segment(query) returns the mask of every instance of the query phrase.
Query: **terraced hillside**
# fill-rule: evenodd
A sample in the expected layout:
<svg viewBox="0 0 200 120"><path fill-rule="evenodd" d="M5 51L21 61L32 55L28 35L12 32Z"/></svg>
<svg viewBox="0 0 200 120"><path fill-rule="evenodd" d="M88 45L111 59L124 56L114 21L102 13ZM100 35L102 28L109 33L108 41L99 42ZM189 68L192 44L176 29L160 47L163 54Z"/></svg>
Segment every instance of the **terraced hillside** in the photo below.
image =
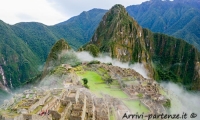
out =
<svg viewBox="0 0 200 120"><path fill-rule="evenodd" d="M96 61L91 61L91 62L76 66L77 67L72 67L68 64L63 64L58 66L54 68L54 72L48 74L47 77L48 79L43 79L38 87L33 87L35 88L25 90L22 92L14 95L12 99L5 101L3 105L0 106L0 119L8 119L12 120L16 119L20 120L25 119L41 120L45 120L54 119L59 120L72 119L70 120L79 119L99 119L112 120L121 119L125 113L123 112L130 113L136 112L147 115L150 113L164 113L166 112L164 107L168 97L163 96L161 93L162 88L156 83L152 80L143 78L140 74L131 69L123 69L119 67L110 65ZM88 79L87 89L85 85L82 81L83 77L84 78ZM48 76L55 76L58 78L51 81ZM55 87L59 85L59 88Z"/></svg>

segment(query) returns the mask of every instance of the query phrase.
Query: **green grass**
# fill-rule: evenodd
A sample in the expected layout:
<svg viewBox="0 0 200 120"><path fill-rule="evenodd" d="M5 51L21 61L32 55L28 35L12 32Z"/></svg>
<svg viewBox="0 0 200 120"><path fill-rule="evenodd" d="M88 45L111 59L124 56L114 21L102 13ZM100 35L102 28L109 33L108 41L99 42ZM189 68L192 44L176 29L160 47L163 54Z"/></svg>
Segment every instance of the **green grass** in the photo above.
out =
<svg viewBox="0 0 200 120"><path fill-rule="evenodd" d="M107 73L107 71L106 70L102 68L98 68L98 71L102 73Z"/></svg>
<svg viewBox="0 0 200 120"><path fill-rule="evenodd" d="M115 116L113 114L111 115L110 116L110 120L116 120Z"/></svg>
<svg viewBox="0 0 200 120"><path fill-rule="evenodd" d="M102 93L110 95L117 98L128 98L128 95L123 92L123 91L119 89L120 90L116 90L109 88L110 87L106 84L105 83L102 79L100 75L99 75L95 72L89 71L87 71L83 74L79 74L78 72L78 75L82 78L80 79L85 78L89 79L88 80L88 83L87 83L89 86L90 91L97 95L98 97L102 97L101 94Z"/></svg>
<svg viewBox="0 0 200 120"><path fill-rule="evenodd" d="M88 80L88 84L90 88L89 88L91 92L95 93L97 96L101 97L101 94L99 93L103 93L108 94L114 97L119 98L128 98L128 94L127 96L122 90L116 90L116 91L108 87L108 85L104 83L104 82L101 78L101 76L94 72L88 71L87 71L83 74L77 74L82 78L87 78ZM138 100L131 101L125 100L123 100L124 104L133 112L144 113L142 112L146 113L150 113L149 112L148 108L143 105L144 104L139 105L140 101ZM113 115L111 115L110 118L112 120L114 120L115 119ZM97 83L101 83L102 84L97 84Z"/></svg>
<svg viewBox="0 0 200 120"><path fill-rule="evenodd" d="M98 68L97 71L99 75L101 75L104 80L110 78L110 77L105 69L101 68Z"/></svg>
<svg viewBox="0 0 200 120"><path fill-rule="evenodd" d="M132 101L127 100L123 100L123 103L134 113L139 112L137 113L142 114L144 112L145 113L149 113L150 112L148 108L141 103L141 105L139 100L130 100Z"/></svg>
<svg viewBox="0 0 200 120"><path fill-rule="evenodd" d="M115 111L113 107L112 110L112 114L110 114L110 120L116 120L116 118L114 114L116 113L114 113Z"/></svg>

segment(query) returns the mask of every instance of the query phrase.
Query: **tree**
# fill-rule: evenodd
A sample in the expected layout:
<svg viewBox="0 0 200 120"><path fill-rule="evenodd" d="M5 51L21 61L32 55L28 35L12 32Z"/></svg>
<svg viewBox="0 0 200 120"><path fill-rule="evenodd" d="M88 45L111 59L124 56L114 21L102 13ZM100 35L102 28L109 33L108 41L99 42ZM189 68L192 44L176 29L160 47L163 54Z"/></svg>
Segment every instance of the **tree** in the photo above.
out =
<svg viewBox="0 0 200 120"><path fill-rule="evenodd" d="M88 79L86 78L81 79L83 80L84 87L89 89L89 86L87 85L88 81Z"/></svg>
<svg viewBox="0 0 200 120"><path fill-rule="evenodd" d="M108 84L111 84L113 81L113 79L109 77L106 81L107 81Z"/></svg>
<svg viewBox="0 0 200 120"><path fill-rule="evenodd" d="M87 85L88 81L88 79L86 78L81 79L83 80L84 85Z"/></svg>
<svg viewBox="0 0 200 120"><path fill-rule="evenodd" d="M89 51L91 55L92 54L95 58L96 57L98 56L100 51L98 47L97 46L93 44L90 44L86 46L86 51Z"/></svg>

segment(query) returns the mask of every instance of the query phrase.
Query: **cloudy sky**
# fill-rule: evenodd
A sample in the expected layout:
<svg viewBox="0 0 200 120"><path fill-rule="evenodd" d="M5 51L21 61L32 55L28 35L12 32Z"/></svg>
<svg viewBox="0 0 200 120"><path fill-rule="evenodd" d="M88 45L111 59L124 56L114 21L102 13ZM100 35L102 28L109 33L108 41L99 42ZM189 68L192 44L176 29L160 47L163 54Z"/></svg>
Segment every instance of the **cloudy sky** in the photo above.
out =
<svg viewBox="0 0 200 120"><path fill-rule="evenodd" d="M121 4L125 6L125 7L130 5L139 4L148 0L0 0L0 20L2 20L7 23L12 24L14 24L18 22L33 22L31 21L39 22L43 23L47 25L52 25L66 20L73 16L75 16L79 14L83 11L87 11L93 8L97 8L108 9L112 7L113 5L117 4Z"/></svg>

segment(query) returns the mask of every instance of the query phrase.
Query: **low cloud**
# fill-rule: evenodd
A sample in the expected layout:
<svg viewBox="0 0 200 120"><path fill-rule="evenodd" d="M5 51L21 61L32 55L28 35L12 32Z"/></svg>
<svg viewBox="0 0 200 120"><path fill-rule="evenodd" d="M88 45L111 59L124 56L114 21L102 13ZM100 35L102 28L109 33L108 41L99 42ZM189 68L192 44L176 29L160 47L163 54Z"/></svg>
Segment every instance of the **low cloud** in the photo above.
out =
<svg viewBox="0 0 200 120"><path fill-rule="evenodd" d="M168 96L171 100L171 104L172 106L170 110L169 109L170 114L178 114L182 115L183 113L183 112L187 114L187 119L185 120L200 120L200 103L199 105L200 99L200 94L196 92L189 92L186 90L185 90L183 86L180 86L174 83L168 82L169 83L163 82L162 81L161 86L167 91L168 95ZM95 58L91 56L88 52L77 52L76 54L79 59L83 61L86 61L97 60L104 63L111 63L115 66L118 66L122 68L129 68L133 69L142 75L143 77L148 78L148 73L146 69L145 71L144 65L140 63L136 63L132 65L130 65L127 63L122 63L118 61L115 59L113 59L107 55L100 55L100 57ZM190 118L190 117L192 113L198 114L196 118Z"/></svg>
<svg viewBox="0 0 200 120"><path fill-rule="evenodd" d="M95 58L88 53L90 52L85 52L85 51L83 52L76 52L77 57L83 62L95 60L97 60L103 63L112 63L113 66L117 66L123 68L129 68L133 69L137 72L141 74L144 78L148 78L148 73L146 69L145 69L143 64L141 63L136 63L131 65L128 63L123 63L115 59L113 59L107 55L101 54L99 57Z"/></svg>
<svg viewBox="0 0 200 120"><path fill-rule="evenodd" d="M197 92L189 92L186 90L185 90L183 86L180 86L174 83L168 82L162 82L159 84L163 87L167 94L168 98L172 99L171 100L171 107L169 110L170 114L178 114L183 115L181 114L186 113L187 115L187 119L185 120L200 120L200 103L199 105L200 99L200 94ZM115 59L113 59L107 55L106 54L102 55L100 55L100 57L95 58L91 56L88 52L76 52L72 51L70 52L74 52L78 59L82 61L83 62L88 62L93 60L97 60L103 63L111 63L115 66L118 66L122 68L129 68L133 69L142 75L147 78L147 71L144 67L143 64L138 63L131 65L127 63L122 63ZM41 87L46 86L49 88L56 88L64 87L62 84L69 76L66 75L62 76L48 75L50 76L46 76L40 83L39 86ZM190 118L192 113L198 114L196 118ZM23 90L27 88L26 86L25 88L18 90L18 93L23 91ZM65 55L64 52L60 55ZM73 57L73 59L76 59L76 57ZM71 59L70 61L67 62L71 62ZM72 53L68 54L71 55L71 54Z"/></svg>
<svg viewBox="0 0 200 120"><path fill-rule="evenodd" d="M183 112L187 114L187 119L185 120L200 120L200 94L197 92L190 92L184 89L184 87L171 82L165 83L167 82L162 82L161 85L164 89L165 88L168 92L169 90L168 95L170 97L171 101L171 106L170 113L173 114L178 114L182 115L183 113ZM190 118L192 113L198 114L196 118Z"/></svg>
<svg viewBox="0 0 200 120"><path fill-rule="evenodd" d="M63 88L64 86L63 87L63 83L67 78L69 76L65 75L60 76L58 75L49 75L44 78L42 80L38 86L39 87L54 88Z"/></svg>

